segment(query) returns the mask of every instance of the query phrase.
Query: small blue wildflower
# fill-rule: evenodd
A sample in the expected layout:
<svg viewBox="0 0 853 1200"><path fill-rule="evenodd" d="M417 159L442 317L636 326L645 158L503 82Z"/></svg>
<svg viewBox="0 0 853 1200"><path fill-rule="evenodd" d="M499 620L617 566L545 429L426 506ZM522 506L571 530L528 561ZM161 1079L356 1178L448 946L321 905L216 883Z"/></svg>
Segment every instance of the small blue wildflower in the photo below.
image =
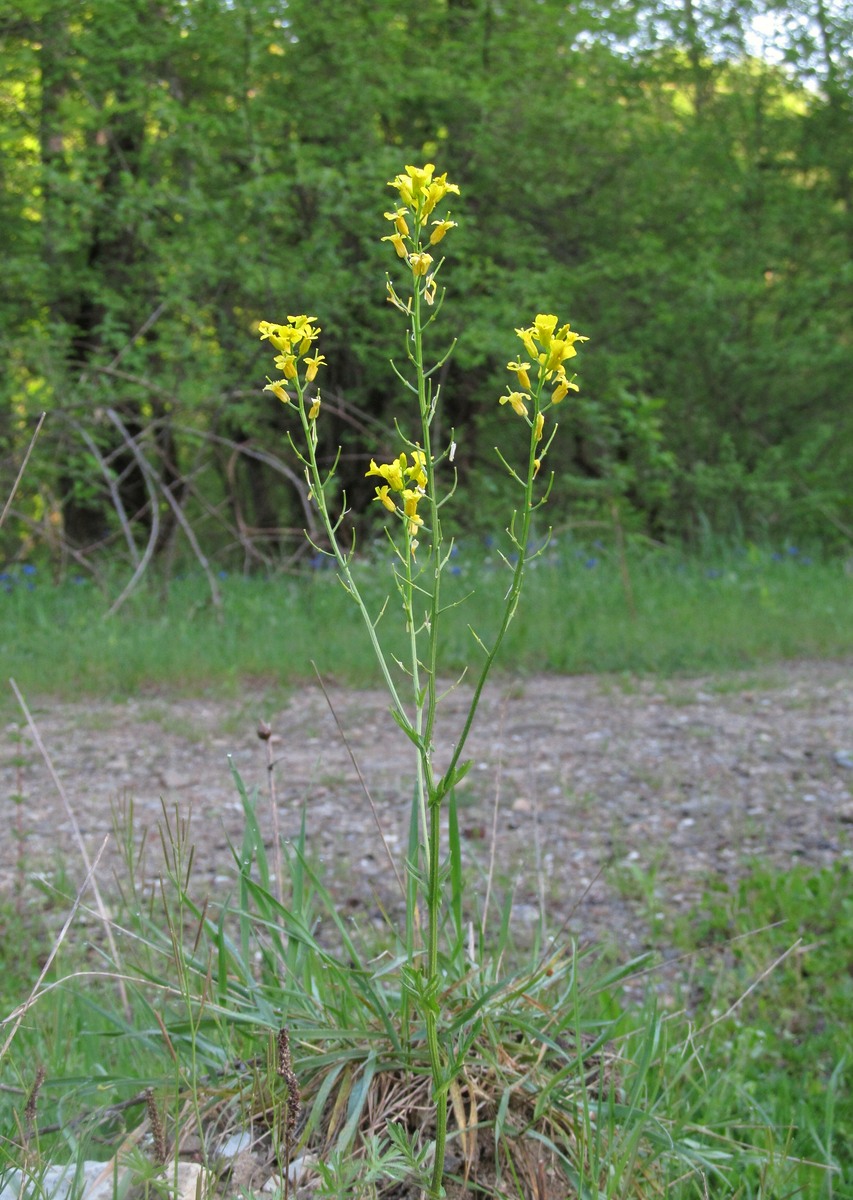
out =
<svg viewBox="0 0 853 1200"><path fill-rule="evenodd" d="M597 566L599 561L597 557L588 557L583 564L586 569L593 569Z"/></svg>
<svg viewBox="0 0 853 1200"><path fill-rule="evenodd" d="M788 546L786 549L789 556L795 557L799 555L799 549L795 546Z"/></svg>
<svg viewBox="0 0 853 1200"><path fill-rule="evenodd" d="M456 558L460 552L458 543L454 542L451 548L450 554L450 558Z"/></svg>
<svg viewBox="0 0 853 1200"><path fill-rule="evenodd" d="M782 561L783 557L782 553L776 552L771 553L771 560L775 562Z"/></svg>
<svg viewBox="0 0 853 1200"><path fill-rule="evenodd" d="M813 561L811 557L806 555L800 557L801 564L805 566L812 565Z"/></svg>
<svg viewBox="0 0 853 1200"><path fill-rule="evenodd" d="M723 572L718 569L714 568L708 568L705 572L706 577L710 579L716 579L721 577Z"/></svg>
<svg viewBox="0 0 853 1200"><path fill-rule="evenodd" d="M450 574L457 576L461 575L463 569L458 565L454 564L449 567Z"/></svg>
<svg viewBox="0 0 853 1200"><path fill-rule="evenodd" d="M36 574L37 568L31 564L27 563L22 565L21 570L22 574L26 576L31 576Z"/></svg>
<svg viewBox="0 0 853 1200"><path fill-rule="evenodd" d="M490 534L485 534L483 541L484 545L487 549L491 549L494 546L495 542L494 536Z"/></svg>
<svg viewBox="0 0 853 1200"><path fill-rule="evenodd" d="M228 577L228 572L224 569L220 569L217 573L217 577L222 580L227 579Z"/></svg>

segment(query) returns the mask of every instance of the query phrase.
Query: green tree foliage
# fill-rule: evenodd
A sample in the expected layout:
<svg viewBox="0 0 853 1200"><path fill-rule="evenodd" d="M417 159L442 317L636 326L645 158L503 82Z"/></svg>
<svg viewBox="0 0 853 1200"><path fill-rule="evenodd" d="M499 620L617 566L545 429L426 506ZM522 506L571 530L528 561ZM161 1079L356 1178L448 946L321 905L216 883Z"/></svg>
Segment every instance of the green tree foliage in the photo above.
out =
<svg viewBox="0 0 853 1200"><path fill-rule="evenodd" d="M591 337L584 363L584 405L566 406L573 452L550 503L554 522L569 520L578 497L656 536L690 536L706 522L720 531L846 541L853 535L851 114L850 16L836 0L582 4L439 0L420 2L316 0L24 0L0 22L4 68L0 89L0 218L5 237L0 296L0 452L11 480L37 411L50 411L42 443L4 533L7 557L44 545L91 565L94 545L118 546L138 562L143 546L163 552L188 523L206 555L239 547L247 563L280 553L286 531L305 525L304 490L267 455L283 451L281 413L260 392L265 367L252 334L257 320L316 312L325 332L328 457L343 443L341 470L355 512L369 493L362 475L370 455L384 454L395 379L387 361L394 326L384 310L383 183L407 162L433 160L463 184L449 315L461 338L445 373L446 421L465 431L458 456L462 489L483 502L458 505L461 522L489 524L489 490L501 487L491 432L517 327L538 311L560 311Z"/></svg>

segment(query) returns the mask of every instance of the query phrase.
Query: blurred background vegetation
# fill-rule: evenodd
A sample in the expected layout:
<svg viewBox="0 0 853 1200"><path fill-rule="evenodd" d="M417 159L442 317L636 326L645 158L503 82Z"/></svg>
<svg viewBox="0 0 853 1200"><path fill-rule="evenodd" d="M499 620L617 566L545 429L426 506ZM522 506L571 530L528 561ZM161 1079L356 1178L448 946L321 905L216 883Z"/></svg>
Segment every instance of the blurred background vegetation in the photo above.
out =
<svg viewBox="0 0 853 1200"><path fill-rule="evenodd" d="M385 300L387 181L408 162L433 161L463 188L442 281L449 287L435 356L457 332L458 349L442 372L446 437L455 426L460 487L451 518L461 534L482 534L506 524L507 482L492 448L517 432L496 404L518 345L512 329L549 310L591 337L578 361L582 393L561 411L560 473L546 514L558 529L586 525L688 546L709 533L848 552L853 535L852 14L837 0L616 0L500 0L21 0L1 18L0 160L3 269L0 278L0 466L5 500L41 411L49 414L0 541L0 560L99 574L107 563L174 566L190 555L227 571L283 566L313 553L301 534L311 514L285 438L287 412L261 390L270 364L255 323L305 311L319 316L325 357L322 434L330 463L341 444L340 478L361 537L372 534L368 459L393 453L404 397L387 360L403 353L402 326Z"/></svg>

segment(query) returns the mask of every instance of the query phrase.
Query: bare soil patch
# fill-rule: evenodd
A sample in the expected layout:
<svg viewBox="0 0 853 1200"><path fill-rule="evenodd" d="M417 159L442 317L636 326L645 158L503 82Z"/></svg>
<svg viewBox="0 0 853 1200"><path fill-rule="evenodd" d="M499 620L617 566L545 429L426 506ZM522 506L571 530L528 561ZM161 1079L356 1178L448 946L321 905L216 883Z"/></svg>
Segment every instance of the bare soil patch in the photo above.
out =
<svg viewBox="0 0 853 1200"><path fill-rule="evenodd" d="M803 863L819 868L853 854L853 664L804 662L753 673L666 681L625 677L541 677L496 681L486 693L467 753L474 765L459 792L461 828L474 891L483 896L495 821L495 879L499 894L513 888L513 921L521 937L535 926L543 907L550 927L564 922L584 940L615 936L626 955L652 944L658 919L692 904L712 875L734 880L757 856L784 869ZM135 842L148 835L142 867L150 888L163 866L156 847L163 808L191 818L197 896L227 894L234 874L229 843L240 844L243 811L229 771L229 759L258 796L261 819L271 831L265 747L255 732L260 718L272 725L280 828L285 837L295 836L305 806L311 846L338 901L364 924L401 910L400 898L356 771L320 688L307 686L277 712L262 711L249 696L239 705L211 699L180 700L144 696L123 702L33 703L35 719L91 854L113 828L113 813L133 802ZM22 720L7 727L0 765L4 797L25 796L22 805L9 804L11 830L18 814L20 835L0 841L0 886L8 896L25 873L66 874L72 888L84 875L69 816ZM390 717L384 692L333 687L329 697L375 804L388 845L400 866L405 853L413 764L412 747ZM437 745L447 745L460 724L469 693L463 686L443 700ZM111 843L101 875L103 888L121 860Z"/></svg>

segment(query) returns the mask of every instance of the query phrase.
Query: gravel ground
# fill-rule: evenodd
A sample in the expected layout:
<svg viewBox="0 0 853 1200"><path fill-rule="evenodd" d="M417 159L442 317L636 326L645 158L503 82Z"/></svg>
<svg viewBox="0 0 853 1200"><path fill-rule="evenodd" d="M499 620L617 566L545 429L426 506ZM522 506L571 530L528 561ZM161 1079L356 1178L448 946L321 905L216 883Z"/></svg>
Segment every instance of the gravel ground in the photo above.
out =
<svg viewBox="0 0 853 1200"><path fill-rule="evenodd" d="M514 889L513 920L520 936L535 927L544 906L550 924L564 922L585 941L615 935L628 954L652 944L657 918L691 905L711 875L734 880L757 855L785 869L796 863L822 867L853 854L853 663L802 662L751 673L673 680L604 676L503 679L488 689L467 751L474 764L459 792L460 825L474 888L483 896L495 823L494 890ZM411 793L412 746L390 718L384 692L333 687L328 694L336 717L318 687L297 691L280 712L255 711L250 697L238 704L205 699L174 700L148 696L123 702L32 703L34 721L71 808L72 820L25 721L7 726L0 761L3 796L25 798L11 808L18 835L0 842L0 887L8 896L23 872L53 874L60 868L73 888L85 875L75 841L74 820L91 855L113 829L113 814L133 801L133 837L149 834L142 869L149 888L161 870L157 834L165 807L191 819L196 895L224 895L233 876L229 843L241 837L241 805L229 772L228 758L260 797L261 820L271 830L265 744L256 736L259 718L272 727L279 822L284 837L295 835L305 805L311 846L338 901L361 922L380 922L380 908L399 910L399 895L350 751L358 764L393 856L402 862ZM442 701L437 746L450 745L470 695L462 686ZM112 837L98 874L105 892L120 861Z"/></svg>

